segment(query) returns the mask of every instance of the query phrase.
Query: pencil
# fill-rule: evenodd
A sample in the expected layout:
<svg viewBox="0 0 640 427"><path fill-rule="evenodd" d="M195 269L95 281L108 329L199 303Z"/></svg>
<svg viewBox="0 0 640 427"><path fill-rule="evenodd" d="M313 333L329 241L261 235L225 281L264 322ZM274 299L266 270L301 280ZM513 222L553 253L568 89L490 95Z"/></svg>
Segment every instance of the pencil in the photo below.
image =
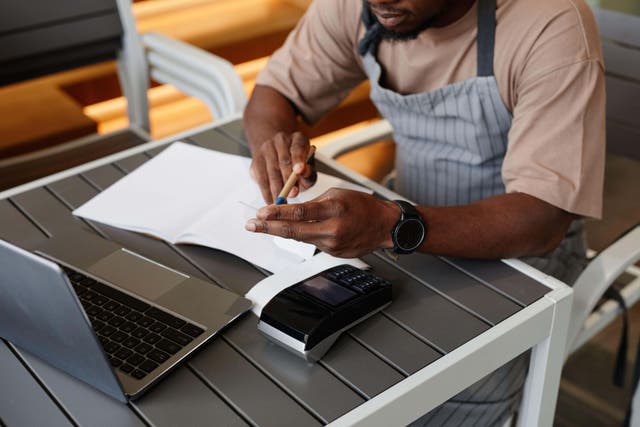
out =
<svg viewBox="0 0 640 427"><path fill-rule="evenodd" d="M296 183L298 178L298 173L297 175L293 170L283 187L276 200L276 205L285 204L288 196L291 190ZM306 164L311 164L314 158L314 154L316 149L315 145L311 145L306 160Z"/></svg>

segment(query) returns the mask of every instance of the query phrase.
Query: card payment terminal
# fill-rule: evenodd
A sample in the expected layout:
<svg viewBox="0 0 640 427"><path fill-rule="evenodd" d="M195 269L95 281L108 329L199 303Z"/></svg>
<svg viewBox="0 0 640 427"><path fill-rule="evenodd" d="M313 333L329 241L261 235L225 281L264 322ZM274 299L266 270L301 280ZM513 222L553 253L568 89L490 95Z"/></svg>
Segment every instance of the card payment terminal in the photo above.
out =
<svg viewBox="0 0 640 427"><path fill-rule="evenodd" d="M271 340L309 361L315 361L321 358L336 340L342 332L389 305L392 299L392 288L391 283L371 273L349 265L339 265L285 289L272 298L262 311L258 328L263 333Z"/></svg>

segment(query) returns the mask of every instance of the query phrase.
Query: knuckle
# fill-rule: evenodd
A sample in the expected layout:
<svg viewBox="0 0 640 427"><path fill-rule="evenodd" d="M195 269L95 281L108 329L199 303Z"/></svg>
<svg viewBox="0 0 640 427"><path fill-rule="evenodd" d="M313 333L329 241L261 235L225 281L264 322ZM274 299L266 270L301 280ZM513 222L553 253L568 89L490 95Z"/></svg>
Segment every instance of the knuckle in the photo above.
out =
<svg viewBox="0 0 640 427"><path fill-rule="evenodd" d="M335 237L333 238L337 238L343 235L345 230L343 229L345 228L341 223L337 223L333 226L332 235Z"/></svg>
<svg viewBox="0 0 640 427"><path fill-rule="evenodd" d="M283 166L287 166L291 165L292 162L290 156L283 156L279 157L279 164Z"/></svg>
<svg viewBox="0 0 640 427"><path fill-rule="evenodd" d="M282 217L282 210L280 209L272 209L274 210L269 210L267 214L267 218L273 220L280 220Z"/></svg>
<svg viewBox="0 0 640 427"><path fill-rule="evenodd" d="M263 157L264 158L268 157L271 153L273 149L274 140L271 140L264 143L260 146L259 150Z"/></svg>
<svg viewBox="0 0 640 427"><path fill-rule="evenodd" d="M331 204L331 211L335 216L339 217L345 214L347 209L345 205L341 202L336 200L333 200Z"/></svg>
<svg viewBox="0 0 640 427"><path fill-rule="evenodd" d="M298 221L302 221L306 217L307 209L301 204L296 204L298 205L294 205L292 216L293 220Z"/></svg>
<svg viewBox="0 0 640 427"><path fill-rule="evenodd" d="M292 239L296 240L296 235L295 231L291 225L291 224L285 222L285 223L282 224L281 229L281 236L285 238Z"/></svg>
<svg viewBox="0 0 640 427"><path fill-rule="evenodd" d="M287 146L289 145L289 139L288 135L284 132L278 132L275 137L274 140L275 144L280 147Z"/></svg>

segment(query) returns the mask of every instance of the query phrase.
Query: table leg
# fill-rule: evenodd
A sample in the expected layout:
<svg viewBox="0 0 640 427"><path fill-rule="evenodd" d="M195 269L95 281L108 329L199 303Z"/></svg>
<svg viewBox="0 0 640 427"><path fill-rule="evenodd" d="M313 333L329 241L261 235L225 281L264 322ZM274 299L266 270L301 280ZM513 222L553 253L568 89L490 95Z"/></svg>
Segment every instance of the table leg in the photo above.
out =
<svg viewBox="0 0 640 427"><path fill-rule="evenodd" d="M518 418L518 427L551 427L553 423L561 373L565 358L565 351L569 320L571 311L572 295L571 290L565 290L544 296L555 300L553 319L549 336L541 342L532 348L530 367Z"/></svg>

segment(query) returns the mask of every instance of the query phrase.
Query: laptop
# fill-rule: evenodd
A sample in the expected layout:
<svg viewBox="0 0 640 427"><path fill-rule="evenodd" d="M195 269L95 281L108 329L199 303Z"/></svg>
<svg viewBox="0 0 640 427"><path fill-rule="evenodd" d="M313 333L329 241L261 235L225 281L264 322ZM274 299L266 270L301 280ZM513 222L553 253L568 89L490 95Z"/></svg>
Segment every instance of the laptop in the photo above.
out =
<svg viewBox="0 0 640 427"><path fill-rule="evenodd" d="M58 368L82 380L121 402L136 399L183 360L251 307L249 300L214 285L166 267L88 232L75 232L70 235L53 236L32 253L0 240L0 336Z"/></svg>

